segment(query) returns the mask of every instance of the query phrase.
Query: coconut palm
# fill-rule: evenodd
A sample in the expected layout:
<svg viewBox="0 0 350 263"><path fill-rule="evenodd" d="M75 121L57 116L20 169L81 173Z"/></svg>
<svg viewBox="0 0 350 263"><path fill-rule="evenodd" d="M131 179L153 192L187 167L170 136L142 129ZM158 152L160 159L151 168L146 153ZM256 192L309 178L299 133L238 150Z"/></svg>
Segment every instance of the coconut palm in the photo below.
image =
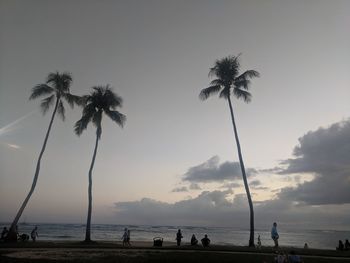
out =
<svg viewBox="0 0 350 263"><path fill-rule="evenodd" d="M75 132L79 137L91 121L96 128L96 137L95 146L91 163L88 176L89 180L88 189L88 209L86 229L85 242L91 242L91 223L92 201L92 173L98 147L98 143L102 133L102 128L101 124L103 113L104 113L111 119L120 126L123 127L126 120L125 116L115 109L122 106L122 98L115 94L108 85L106 86L102 86L92 87L93 90L90 95L84 96L85 105L83 111L82 116L80 120L76 122L75 127Z"/></svg>
<svg viewBox="0 0 350 263"><path fill-rule="evenodd" d="M75 102L77 104L81 103L81 98L77 96L70 94L70 87L72 82L72 78L71 74L66 72L61 74L58 72L53 73L49 73L47 77L46 83L39 84L32 88L32 90L29 100L36 99L40 97L47 96L46 98L42 99L40 106L44 115L49 110L50 106L55 105L44 141L43 145L38 158L35 172L31 188L20 208L17 213L11 225L10 229L9 240L15 241L17 239L16 232L16 226L30 198L33 193L39 176L41 160L44 152L56 113L64 120L65 118L65 110L63 100L67 101L69 105L73 108Z"/></svg>
<svg viewBox="0 0 350 263"><path fill-rule="evenodd" d="M241 74L240 75L239 69L240 71L239 55L237 56L229 56L216 61L214 67L210 68L209 77L215 77L215 79L210 82L210 86L201 90L199 97L203 100L205 100L212 95L219 93L219 97L222 98L227 99L230 111L237 148L242 175L250 209L250 231L249 246L254 246L254 215L253 204L248 183L243 159L236 125L231 98L232 93L237 99L243 99L247 104L251 99L251 94L248 90L250 85L250 78L259 77L259 73L254 70L248 70Z"/></svg>

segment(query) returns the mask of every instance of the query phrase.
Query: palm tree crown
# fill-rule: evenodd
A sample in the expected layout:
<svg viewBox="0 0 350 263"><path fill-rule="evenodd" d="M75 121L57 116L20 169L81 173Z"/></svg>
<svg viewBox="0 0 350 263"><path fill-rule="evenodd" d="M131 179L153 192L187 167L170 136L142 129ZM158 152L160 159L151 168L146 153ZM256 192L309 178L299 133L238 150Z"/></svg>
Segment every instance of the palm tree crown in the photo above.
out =
<svg viewBox="0 0 350 263"><path fill-rule="evenodd" d="M97 130L96 132L99 139L101 136L102 131L101 127L102 113L105 113L109 117L116 123L122 127L126 121L126 117L115 109L122 106L122 98L120 97L112 91L109 85L105 86L101 86L93 87L93 90L90 95L84 96L83 98L85 105L83 111L82 118L76 122L75 127L75 132L79 137L87 127L90 121L96 126Z"/></svg>
<svg viewBox="0 0 350 263"><path fill-rule="evenodd" d="M220 92L219 97L227 99L231 95L232 91L236 98L241 99L248 103L251 99L251 95L249 91L250 83L250 79L254 77L259 77L259 73L254 70L248 70L243 73L239 75L240 63L239 56L229 56L222 59L216 61L214 67L210 68L209 76L213 76L217 78L210 82L210 86L202 90L199 95L200 99L205 100L212 95L216 94Z"/></svg>
<svg viewBox="0 0 350 263"><path fill-rule="evenodd" d="M61 99L64 98L73 109L74 104L81 104L81 97L70 94L70 88L72 81L72 77L70 73L66 72L61 74L58 72L54 73L49 73L47 78L46 83L36 85L33 89L29 99L31 100L48 95L49 96L43 99L40 105L43 115L47 112L51 105L53 105L55 97L58 101L58 106L57 111L63 121L65 118L65 109L63 103Z"/></svg>

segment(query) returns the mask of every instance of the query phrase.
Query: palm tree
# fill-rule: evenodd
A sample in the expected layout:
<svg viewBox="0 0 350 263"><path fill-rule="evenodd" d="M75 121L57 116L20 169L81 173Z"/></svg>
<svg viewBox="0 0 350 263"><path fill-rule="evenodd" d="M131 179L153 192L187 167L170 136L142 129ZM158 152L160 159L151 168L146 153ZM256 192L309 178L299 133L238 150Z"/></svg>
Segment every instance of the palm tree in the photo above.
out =
<svg viewBox="0 0 350 263"><path fill-rule="evenodd" d="M212 95L219 93L219 97L222 98L227 99L229 105L233 127L237 147L239 159L242 175L250 209L250 231L249 246L254 246L254 215L253 204L248 183L239 140L231 99L231 93L238 99L243 99L247 104L251 99L251 94L249 93L250 79L255 77L259 77L259 73L254 70L248 70L241 74L239 72L240 68L239 55L237 56L229 56L216 61L214 67L210 68L209 77L212 76L216 78L210 82L210 86L201 90L199 97L201 100L205 100Z"/></svg>
<svg viewBox="0 0 350 263"><path fill-rule="evenodd" d="M126 116L115 110L117 108L122 106L122 98L115 94L108 85L106 86L102 86L92 87L93 90L90 95L84 96L85 105L83 111L82 116L80 120L76 122L75 127L75 132L79 137L91 121L96 128L96 137L95 146L91 163L88 176L89 180L88 189L88 209L86 229L85 242L91 242L91 223L92 201L92 171L93 169L97 151L99 139L101 138L102 130L101 124L103 113L104 113L109 117L116 123L122 127L126 120Z"/></svg>
<svg viewBox="0 0 350 263"><path fill-rule="evenodd" d="M71 74L66 72L61 74L58 72L53 73L49 73L46 82L47 83L39 84L32 88L32 91L29 99L32 100L44 96L48 96L42 100L40 106L44 115L52 105L55 104L54 108L47 132L44 141L43 145L38 158L35 172L31 188L20 208L17 213L11 225L9 233L9 241L17 241L16 230L16 226L30 198L34 191L38 178L40 170L40 165L43 154L45 150L48 139L55 116L57 112L63 121L65 118L65 109L63 103L63 99L67 101L69 105L73 108L75 102L77 104L81 103L81 98L77 96L70 94L70 87L72 82L72 78Z"/></svg>

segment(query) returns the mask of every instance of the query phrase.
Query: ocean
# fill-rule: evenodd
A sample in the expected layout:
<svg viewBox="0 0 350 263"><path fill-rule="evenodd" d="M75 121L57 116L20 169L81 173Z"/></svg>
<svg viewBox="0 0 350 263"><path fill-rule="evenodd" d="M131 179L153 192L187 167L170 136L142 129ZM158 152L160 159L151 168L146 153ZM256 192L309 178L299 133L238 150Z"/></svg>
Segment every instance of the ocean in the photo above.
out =
<svg viewBox="0 0 350 263"><path fill-rule="evenodd" d="M180 228L184 237L182 242L188 244L193 233L200 240L206 233L211 240L211 244L228 245L247 245L249 237L249 230L243 230L227 227L203 227L181 226L152 226L130 225L94 224L92 227L92 239L98 241L98 240L111 241L121 241L125 226L131 230L131 243L133 240L140 241L153 241L153 237L161 237L166 241L175 242L176 231ZM279 242L280 246L284 246L302 248L306 242L310 248L327 249L335 249L339 240L350 239L350 231L324 230L289 230L279 229L279 233L280 237ZM79 224L56 224L40 223L34 224L28 223L18 225L19 234L25 233L29 234L36 224L38 228L39 240L48 241L83 240L85 235L85 225ZM255 229L255 239L260 235L263 246L274 246L270 236L270 229ZM4 226L9 227L9 224L0 224L1 230Z"/></svg>

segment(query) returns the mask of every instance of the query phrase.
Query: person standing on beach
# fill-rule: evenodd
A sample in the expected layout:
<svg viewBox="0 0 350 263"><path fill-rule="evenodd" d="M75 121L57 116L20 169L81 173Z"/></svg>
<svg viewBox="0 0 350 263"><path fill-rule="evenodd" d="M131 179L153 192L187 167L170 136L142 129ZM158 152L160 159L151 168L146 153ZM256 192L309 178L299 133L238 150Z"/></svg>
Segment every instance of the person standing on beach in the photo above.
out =
<svg viewBox="0 0 350 263"><path fill-rule="evenodd" d="M261 240L261 238L259 234L258 236L257 247L260 249L262 245Z"/></svg>
<svg viewBox="0 0 350 263"><path fill-rule="evenodd" d="M181 229L178 229L178 231L176 235L177 246L180 246L181 244L181 240L183 237L181 231Z"/></svg>
<svg viewBox="0 0 350 263"><path fill-rule="evenodd" d="M128 242L128 230L126 227L124 230L124 233L122 237L123 243L122 243L124 247Z"/></svg>
<svg viewBox="0 0 350 263"><path fill-rule="evenodd" d="M37 237L38 237L37 226L34 226L36 227L32 230L31 234L31 238L33 241L34 242L35 242Z"/></svg>
<svg viewBox="0 0 350 263"><path fill-rule="evenodd" d="M275 222L274 221L273 226L271 230L271 238L273 239L275 246L275 248L278 248L278 243L279 235L277 231L277 223Z"/></svg>
<svg viewBox="0 0 350 263"><path fill-rule="evenodd" d="M130 246L131 246L130 241L130 231L128 228L127 233L127 245Z"/></svg>

